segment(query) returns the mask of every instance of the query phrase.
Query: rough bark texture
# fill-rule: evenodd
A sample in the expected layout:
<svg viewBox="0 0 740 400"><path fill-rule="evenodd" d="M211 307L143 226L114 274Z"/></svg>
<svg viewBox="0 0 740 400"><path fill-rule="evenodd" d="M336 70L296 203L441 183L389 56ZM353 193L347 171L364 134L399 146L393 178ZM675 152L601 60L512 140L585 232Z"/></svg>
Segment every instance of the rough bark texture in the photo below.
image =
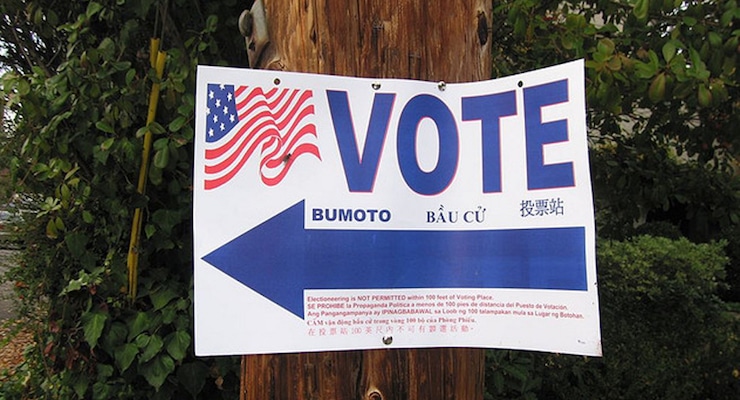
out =
<svg viewBox="0 0 740 400"><path fill-rule="evenodd" d="M257 68L363 77L420 79L429 81L464 82L481 80L490 78L491 64L490 46L491 6L490 1L434 2L414 0L378 1L370 0L264 0L265 10L269 30L270 44L258 59ZM447 399L470 400L483 399L484 351L479 349L443 348L439 349L379 350L244 356L242 360L241 400L442 400Z"/></svg>
<svg viewBox="0 0 740 400"><path fill-rule="evenodd" d="M484 350L461 348L441 348L437 349L379 350L244 356L242 361L241 388L241 400L318 400L335 399L390 400L445 400L449 399L468 400L482 399L484 379Z"/></svg>
<svg viewBox="0 0 740 400"><path fill-rule="evenodd" d="M305 0L301 1L265 0L265 8L269 29L271 45L260 60L260 68L364 77L420 79L432 81L461 82L477 81L489 78L491 73L490 34L491 3L486 1L434 2L415 0L380 1L372 0Z"/></svg>

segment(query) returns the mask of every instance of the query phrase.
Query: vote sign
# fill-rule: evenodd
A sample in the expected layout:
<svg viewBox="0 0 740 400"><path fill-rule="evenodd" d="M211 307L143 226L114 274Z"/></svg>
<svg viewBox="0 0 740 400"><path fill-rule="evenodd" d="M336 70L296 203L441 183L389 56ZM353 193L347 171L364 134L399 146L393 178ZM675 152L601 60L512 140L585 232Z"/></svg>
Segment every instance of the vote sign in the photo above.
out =
<svg viewBox="0 0 740 400"><path fill-rule="evenodd" d="M595 355L601 354L595 267L595 238L585 119L583 64L582 60L498 80L459 84L396 80L381 80L200 66L198 70L194 181L195 341L197 355L245 354L405 347L494 347Z"/></svg>

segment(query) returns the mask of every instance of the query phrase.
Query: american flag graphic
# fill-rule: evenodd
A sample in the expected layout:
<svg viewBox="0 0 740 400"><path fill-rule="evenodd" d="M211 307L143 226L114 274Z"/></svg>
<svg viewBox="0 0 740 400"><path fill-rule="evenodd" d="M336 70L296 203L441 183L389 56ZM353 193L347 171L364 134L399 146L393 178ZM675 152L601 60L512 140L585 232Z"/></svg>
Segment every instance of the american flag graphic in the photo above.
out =
<svg viewBox="0 0 740 400"><path fill-rule="evenodd" d="M296 159L303 154L312 154L320 160L320 154L316 142L316 128L313 122L314 110L311 90L288 89L275 87L265 92L261 87L253 87L218 84L208 84L206 117L205 181L204 185L206 190L216 189L228 182L236 175L255 152L259 152L260 159L259 170L262 181L269 186L274 186L281 182Z"/></svg>

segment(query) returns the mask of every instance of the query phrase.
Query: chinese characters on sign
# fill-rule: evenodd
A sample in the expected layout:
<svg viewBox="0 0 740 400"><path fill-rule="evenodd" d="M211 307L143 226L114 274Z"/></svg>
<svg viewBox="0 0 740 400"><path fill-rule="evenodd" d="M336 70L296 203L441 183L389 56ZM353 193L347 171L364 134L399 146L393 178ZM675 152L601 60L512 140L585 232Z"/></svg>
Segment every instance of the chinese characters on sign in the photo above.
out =
<svg viewBox="0 0 740 400"><path fill-rule="evenodd" d="M522 200L521 205L521 217L539 217L553 215L553 216L564 215L564 204L563 199L557 198L546 199Z"/></svg>

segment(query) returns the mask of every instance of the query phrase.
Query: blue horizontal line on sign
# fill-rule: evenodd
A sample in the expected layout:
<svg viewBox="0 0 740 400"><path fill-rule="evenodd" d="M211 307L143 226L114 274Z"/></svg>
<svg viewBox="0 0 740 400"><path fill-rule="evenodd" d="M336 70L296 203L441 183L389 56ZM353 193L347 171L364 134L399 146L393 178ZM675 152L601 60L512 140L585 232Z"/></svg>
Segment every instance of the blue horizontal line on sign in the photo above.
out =
<svg viewBox="0 0 740 400"><path fill-rule="evenodd" d="M585 244L585 228L579 227L466 231L330 230L308 230L304 228L305 205L302 201L203 257L205 261L299 317L304 318L303 291L307 289L382 289L497 288L587 291Z"/></svg>

